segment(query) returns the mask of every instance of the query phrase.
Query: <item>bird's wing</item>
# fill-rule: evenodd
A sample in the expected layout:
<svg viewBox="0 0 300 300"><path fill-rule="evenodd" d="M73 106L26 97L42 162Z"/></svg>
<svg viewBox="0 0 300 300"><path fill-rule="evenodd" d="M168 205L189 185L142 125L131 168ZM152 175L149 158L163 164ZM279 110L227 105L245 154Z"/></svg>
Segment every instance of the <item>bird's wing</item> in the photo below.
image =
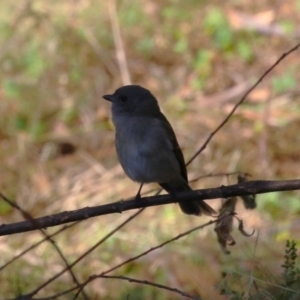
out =
<svg viewBox="0 0 300 300"><path fill-rule="evenodd" d="M167 136L171 139L170 140L171 149L176 158L177 162L178 161L180 168L181 175L187 182L188 180L187 174L187 170L186 168L183 154L177 141L176 136L173 129L171 125L165 116L161 113L160 119L163 127L166 131L167 132Z"/></svg>

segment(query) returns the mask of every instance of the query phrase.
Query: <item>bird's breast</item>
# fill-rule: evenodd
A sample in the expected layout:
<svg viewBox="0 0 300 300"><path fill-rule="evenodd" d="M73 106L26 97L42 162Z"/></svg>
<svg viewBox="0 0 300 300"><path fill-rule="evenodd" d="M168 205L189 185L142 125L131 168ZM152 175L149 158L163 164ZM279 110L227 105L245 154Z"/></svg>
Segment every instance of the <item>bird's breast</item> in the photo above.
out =
<svg viewBox="0 0 300 300"><path fill-rule="evenodd" d="M171 148L167 137L162 129L150 120L140 120L140 122L130 120L126 122L122 122L124 126L116 126L116 137L115 141L117 154L120 162L126 174L133 180L139 182L167 182L173 180L173 178L179 176L180 172L179 164Z"/></svg>

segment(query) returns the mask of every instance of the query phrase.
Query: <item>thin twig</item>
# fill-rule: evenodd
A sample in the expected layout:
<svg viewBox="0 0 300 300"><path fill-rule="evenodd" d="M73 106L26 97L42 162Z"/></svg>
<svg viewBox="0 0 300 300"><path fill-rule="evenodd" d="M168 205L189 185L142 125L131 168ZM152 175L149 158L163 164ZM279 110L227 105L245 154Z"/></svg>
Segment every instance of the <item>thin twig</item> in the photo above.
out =
<svg viewBox="0 0 300 300"><path fill-rule="evenodd" d="M216 134L228 121L237 109L245 100L248 96L263 80L282 60L290 54L295 51L300 47L300 43L297 44L297 45L292 48L288 51L282 54L280 58L268 69L263 74L257 81L246 93L237 104L236 104L228 115L214 131L212 131L204 143L196 153L187 161L186 165L189 165L206 147L210 141Z"/></svg>
<svg viewBox="0 0 300 300"><path fill-rule="evenodd" d="M216 220L210 220L210 221L206 223L189 230L178 235L156 246L151 248L140 254L136 256L132 257L125 261L101 273L101 275L105 275L123 266L128 263L138 259L141 257L146 255L153 251L163 247L164 246L174 241L178 240L187 235L193 232L203 228L212 224L218 222L218 219L214 219Z"/></svg>
<svg viewBox="0 0 300 300"><path fill-rule="evenodd" d="M148 285L151 286L162 289L170 291L174 293L176 293L184 297L196 300L200 300L202 299L197 296L193 296L186 293L176 288L172 288L164 285L152 282L145 280L140 280L123 276L115 276L99 275L95 275L90 278L90 279L85 285L94 280L98 278L114 279L125 280L131 282ZM76 296L72 299L76 299L77 298L77 294Z"/></svg>
<svg viewBox="0 0 300 300"><path fill-rule="evenodd" d="M47 237L45 237L41 240L33 244L29 247L17 255L0 267L0 271L2 270L9 265L19 258L21 257L41 244L45 241L68 229L79 223L80 221L67 225L63 226L63 227Z"/></svg>
<svg viewBox="0 0 300 300"><path fill-rule="evenodd" d="M264 78L268 74L288 55L299 48L300 44L299 44L281 56L260 78L256 83L235 106L230 113L221 123L209 136L201 147L195 154L186 164L189 164L205 149L207 145L213 137L227 122L234 113L238 106L242 104L246 98L250 93ZM54 280L67 270L66 267L64 270L50 279L45 283L34 291L27 295L34 295L44 287ZM144 210L140 210L140 211L130 217L114 230L113 233L133 219ZM115 14L115 20L117 20L116 15L116 10L111 10L110 12ZM81 259L77 259L74 263L69 266L72 267ZM120 68L128 71L127 64L126 64L124 68ZM87 250L86 254L91 252L94 248ZM112 233L105 237L106 240ZM121 39L118 42L121 41L121 48L123 45ZM0 226L0 232L2 228L4 225ZM114 39L116 36L116 32L115 30ZM125 83L126 75L123 80ZM117 45L117 41L115 40L116 45ZM112 17L110 21L113 21ZM123 54L125 54L124 50ZM113 27L114 26L112 22ZM121 35L119 37L121 38ZM117 25L118 27L118 22ZM121 52L122 53L122 49ZM126 62L126 58L125 61Z"/></svg>
<svg viewBox="0 0 300 300"><path fill-rule="evenodd" d="M102 276L107 274L128 263L138 259L141 257L146 255L168 244L185 236L197 230L201 229L214 223L218 222L217 218L216 220L212 220L206 223L189 230L178 235L156 246L151 248L136 256L132 257L128 260L124 261L116 266L107 270L103 272L99 275L93 275L96 276ZM81 284L65 291L61 293L50 297L45 299L54 299L71 292L79 288L83 285L85 285L90 282L90 278L94 277L92 275L91 277ZM33 292L27 295L34 296Z"/></svg>
<svg viewBox="0 0 300 300"><path fill-rule="evenodd" d="M76 277L67 260L61 250L50 236L41 228L38 229L48 242L49 241L65 264L67 269L70 274L72 278L74 283L79 284L79 282ZM16 209L21 212L25 219L27 219L29 223L30 222L36 226L35 219L26 211L10 200L2 194L0 192L0 197L7 203L12 207ZM84 299L88 300L89 298L83 290L82 289L82 294Z"/></svg>
<svg viewBox="0 0 300 300"><path fill-rule="evenodd" d="M63 269L38 287L33 291L23 296L30 297L31 297L36 294L42 289L59 277L67 271L68 271L68 268L71 268L84 258L90 253L103 243L110 237L120 229L123 227L142 212L144 210L142 209L132 215L124 221L108 234L85 252L80 256L72 263L67 267Z"/></svg>

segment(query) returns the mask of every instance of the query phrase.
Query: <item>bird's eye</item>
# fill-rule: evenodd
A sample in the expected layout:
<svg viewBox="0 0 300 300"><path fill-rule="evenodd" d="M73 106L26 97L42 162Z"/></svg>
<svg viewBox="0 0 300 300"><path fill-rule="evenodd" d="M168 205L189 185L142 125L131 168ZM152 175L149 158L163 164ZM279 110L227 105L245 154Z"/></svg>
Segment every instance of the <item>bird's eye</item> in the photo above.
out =
<svg viewBox="0 0 300 300"><path fill-rule="evenodd" d="M126 102L127 101L127 97L123 95L121 97L120 95L120 99L122 102Z"/></svg>

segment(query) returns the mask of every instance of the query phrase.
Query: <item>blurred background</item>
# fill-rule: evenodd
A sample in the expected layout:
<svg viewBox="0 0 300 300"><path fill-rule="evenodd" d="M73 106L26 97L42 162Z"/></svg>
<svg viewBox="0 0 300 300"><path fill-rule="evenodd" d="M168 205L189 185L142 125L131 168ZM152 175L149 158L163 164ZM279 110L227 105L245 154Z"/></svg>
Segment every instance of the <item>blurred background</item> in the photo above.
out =
<svg viewBox="0 0 300 300"><path fill-rule="evenodd" d="M101 1L93 0L37 1L14 1L2 0L0 4L0 156L1 192L35 217L91 206L105 204L134 196L139 186L127 178L118 164L114 147L114 130L110 118L110 104L101 99L103 94L111 93L120 86L131 83L142 85L152 91L173 127L187 161L199 149L209 135L229 113L234 105L266 70L283 54L300 41L300 1L266 0L214 1L145 0ZM292 299L286 289L287 282L283 266L287 239L300 241L300 210L299 191L258 195L256 210L246 210L239 201L237 207L238 216L243 219L247 233L255 229L253 237L244 237L234 226L233 235L238 244L229 248L231 255L222 253L212 226L197 231L111 273L164 284L207 299ZM245 172L251 175L250 179L291 179L300 177L300 123L299 50L290 55L276 67L250 95L229 121L188 168L190 180L209 175L192 183L193 188L206 188L236 183L236 176L212 176L220 173ZM73 269L80 282L187 230L211 220L183 215L176 204L147 209L82 260ZM64 268L64 263L50 243L44 242L4 268L1 267L18 254L43 238L39 231L1 237L0 249L0 295L5 299L30 292ZM119 215L104 216L83 221L53 238L70 263L134 213L125 212ZM183 299L178 295L152 287L117 280L96 279L83 290L93 299ZM38 292L39 297L51 296L74 286L70 273L66 273ZM0 224L21 221L24 216L0 200ZM158 188L155 184L144 186L144 192ZM216 210L222 201L214 200L209 202ZM62 227L55 227L46 231L49 235ZM299 286L289 288L299 291Z"/></svg>

